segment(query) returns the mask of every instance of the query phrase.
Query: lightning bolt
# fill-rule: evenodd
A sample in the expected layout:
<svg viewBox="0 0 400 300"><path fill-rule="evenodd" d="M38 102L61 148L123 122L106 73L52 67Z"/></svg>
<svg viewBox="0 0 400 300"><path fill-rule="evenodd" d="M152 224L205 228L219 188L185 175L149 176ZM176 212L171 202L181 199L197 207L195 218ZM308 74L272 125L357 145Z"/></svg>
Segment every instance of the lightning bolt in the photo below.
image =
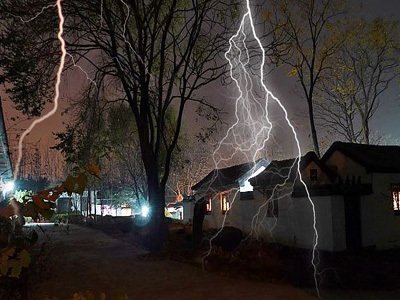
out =
<svg viewBox="0 0 400 300"><path fill-rule="evenodd" d="M33 121L29 127L23 132L19 140L18 145L18 153L17 162L15 166L14 173L14 181L18 177L20 165L22 157L23 146L23 142L26 136L33 130L35 126L49 118L55 114L58 108L58 104L60 95L60 87L62 74L65 64L65 59L67 54L65 40L63 39L64 25L64 17L62 11L62 0L57 0L55 4L44 7L40 13L36 14L34 18L38 17L45 9L56 6L58 14L59 20L58 32L57 36L60 43L61 54L59 66L57 72L55 86L55 94L53 99L54 105L50 111L40 118ZM30 19L26 21L30 21Z"/></svg>
<svg viewBox="0 0 400 300"><path fill-rule="evenodd" d="M318 297L320 297L316 256L318 244L318 232L316 226L316 219L315 206L312 200L307 186L302 177L300 169L301 151L299 140L295 129L288 116L287 110L280 100L268 89L265 83L264 70L266 59L265 50L256 32L249 0L246 0L246 10L243 16L238 30L229 40L229 49L224 53L230 67L230 77L235 84L239 93L235 103L235 114L236 120L233 125L229 127L225 135L220 141L213 154L215 169L219 169L221 163L227 162L240 155L244 156L248 161L252 161L255 167L256 159L270 138L273 125L269 118L268 106L271 101L277 104L280 109L296 143L297 157L289 168L289 172L283 183L275 186L270 197L261 205L252 220L252 233L259 218L261 210L272 200L277 189L286 186L293 168L296 170L296 177L290 187L292 191L294 182L298 179L304 188L313 213L313 228L314 232L311 263L313 267L314 283ZM245 32L245 28L249 29L258 49L261 53L261 62L258 69L257 82L253 82L253 76L248 70L250 62L250 56L246 41L248 37ZM225 225L227 214L225 214L219 231L209 239L209 250L203 257L203 266L206 257L211 253L212 242L221 232ZM263 99L257 96L253 90L257 85L264 95ZM231 208L237 197L239 189L229 191L234 193ZM285 198L292 193L286 192L277 199ZM230 147L230 153L226 151L220 151ZM253 175L256 170L252 168ZM213 180L217 177L215 173Z"/></svg>
<svg viewBox="0 0 400 300"><path fill-rule="evenodd" d="M15 15L11 13L9 14L15 17L20 19L23 23L27 23L32 21L40 16L46 10L50 8L53 8L57 6L57 4L51 4L44 7L37 13L32 17L28 19L23 19L21 16Z"/></svg>

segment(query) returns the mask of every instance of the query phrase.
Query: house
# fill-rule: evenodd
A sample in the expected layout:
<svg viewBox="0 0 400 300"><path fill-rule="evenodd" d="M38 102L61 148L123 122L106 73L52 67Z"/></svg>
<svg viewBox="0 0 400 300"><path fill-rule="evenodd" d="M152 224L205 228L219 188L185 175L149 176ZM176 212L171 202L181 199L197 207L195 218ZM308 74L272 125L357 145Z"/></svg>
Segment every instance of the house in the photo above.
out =
<svg viewBox="0 0 400 300"><path fill-rule="evenodd" d="M311 248L314 242L313 217L312 207L314 206L318 233L318 249L330 251L351 250L370 247L381 249L400 247L400 146L381 146L334 142L320 160L312 151L301 157L299 164L296 158L270 162L263 171L248 180L253 189L251 197L241 197L243 193L230 191L228 182L215 182L216 189L210 189L202 183L206 178L199 182L195 187L202 191L198 197L195 189L196 200L207 194L211 195L211 210L205 218L205 227L220 227L225 218L225 225L234 226L250 234L294 247ZM297 171L298 168L309 193L310 199ZM229 207L224 206L225 202L230 203Z"/></svg>
<svg viewBox="0 0 400 300"><path fill-rule="evenodd" d="M269 162L265 158L254 162L242 164L220 169L215 169L212 171L198 183L192 187L194 197L182 202L184 221L188 221L192 218L195 201L202 199L206 201L206 216L203 225L204 228L217 228L223 221L228 210L232 214L231 206L239 199L244 200L253 198L253 188L249 181L250 179L259 174L268 166ZM231 223L232 218L227 219L225 225L239 226L238 222ZM241 220L241 223L246 223L245 220Z"/></svg>
<svg viewBox="0 0 400 300"><path fill-rule="evenodd" d="M368 247L374 247L381 249L400 247L400 146L384 146L356 144L335 142L322 158L322 162L330 168L334 169L338 176L338 182L340 186L356 185L360 186L359 190L344 190L335 208L338 214L337 218L341 218L342 222L334 226L336 247L340 250L351 248Z"/></svg>

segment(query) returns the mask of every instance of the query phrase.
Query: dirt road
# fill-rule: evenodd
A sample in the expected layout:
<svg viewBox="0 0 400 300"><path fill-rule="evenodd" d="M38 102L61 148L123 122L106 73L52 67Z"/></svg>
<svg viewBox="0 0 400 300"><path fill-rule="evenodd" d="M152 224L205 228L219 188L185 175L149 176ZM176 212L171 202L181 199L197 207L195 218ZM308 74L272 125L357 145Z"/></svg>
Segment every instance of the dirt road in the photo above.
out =
<svg viewBox="0 0 400 300"><path fill-rule="evenodd" d="M248 281L241 279L228 278L221 275L207 273L194 266L167 260L153 260L145 259L144 250L93 229L71 225L68 233L61 227L47 226L46 230L51 240L51 254L47 264L48 268L45 272L43 280L38 282L32 295L33 299L43 299L56 297L60 299L71 299L74 293L89 290L98 295L103 291L106 295L106 299L225 299L233 300L238 299L292 299L316 299L312 291L307 292L288 286ZM123 294L128 297L121 298Z"/></svg>
<svg viewBox="0 0 400 300"><path fill-rule="evenodd" d="M45 226L46 233L50 238L49 247L51 251L46 263L46 267L32 290L32 299L38 300L49 299L56 300L73 299L73 293L91 291L98 298L102 292L106 295L106 300L133 299L205 299L209 300L216 299L242 300L246 299L290 300L317 299L313 289L303 290L287 285L258 282L242 279L231 278L213 273L206 273L198 267L164 259L150 259L142 248L115 238L97 230L71 225L68 234L64 227ZM323 289L321 293L322 299L333 300L383 300L400 299L400 291L371 291L361 290L355 291L329 290Z"/></svg>

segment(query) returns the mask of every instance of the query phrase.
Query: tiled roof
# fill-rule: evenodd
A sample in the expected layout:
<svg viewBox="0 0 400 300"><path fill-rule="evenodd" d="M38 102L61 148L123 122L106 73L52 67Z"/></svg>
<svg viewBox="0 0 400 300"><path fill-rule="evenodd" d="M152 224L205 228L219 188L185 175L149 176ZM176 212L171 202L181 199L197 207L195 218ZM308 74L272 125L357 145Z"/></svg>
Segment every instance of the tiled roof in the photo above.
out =
<svg viewBox="0 0 400 300"><path fill-rule="evenodd" d="M195 191L201 189L212 190L219 190L222 188L230 188L237 185L239 179L254 167L262 160L260 160L255 163L251 162L252 163L245 163L224 168L219 169L215 169L209 173L209 174L191 188Z"/></svg>
<svg viewBox="0 0 400 300"><path fill-rule="evenodd" d="M366 168L368 172L380 172L389 173L400 172L400 146L391 146L373 145L338 142L334 142L322 158L321 161L324 162L331 156L334 151L339 151Z"/></svg>
<svg viewBox="0 0 400 300"><path fill-rule="evenodd" d="M280 160L276 160L272 161L266 169L259 175L249 180L253 186L261 186L259 185L267 186L271 184L283 183L286 177L290 176L288 180L293 181L294 178L297 171L297 158L290 158L292 159ZM301 157L300 164L300 169L302 169L308 165L311 161L315 161L325 171L325 167L321 165L317 156L314 152L311 151Z"/></svg>

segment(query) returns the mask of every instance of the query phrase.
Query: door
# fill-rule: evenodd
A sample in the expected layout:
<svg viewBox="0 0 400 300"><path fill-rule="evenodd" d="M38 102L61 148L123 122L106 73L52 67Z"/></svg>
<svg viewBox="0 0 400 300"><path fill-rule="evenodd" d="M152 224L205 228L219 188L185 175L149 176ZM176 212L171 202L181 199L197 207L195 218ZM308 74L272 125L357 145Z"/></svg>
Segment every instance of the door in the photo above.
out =
<svg viewBox="0 0 400 300"><path fill-rule="evenodd" d="M362 245L361 230L361 224L360 201L360 195L344 195L345 215L345 222L346 240L347 250L356 250L361 249Z"/></svg>

